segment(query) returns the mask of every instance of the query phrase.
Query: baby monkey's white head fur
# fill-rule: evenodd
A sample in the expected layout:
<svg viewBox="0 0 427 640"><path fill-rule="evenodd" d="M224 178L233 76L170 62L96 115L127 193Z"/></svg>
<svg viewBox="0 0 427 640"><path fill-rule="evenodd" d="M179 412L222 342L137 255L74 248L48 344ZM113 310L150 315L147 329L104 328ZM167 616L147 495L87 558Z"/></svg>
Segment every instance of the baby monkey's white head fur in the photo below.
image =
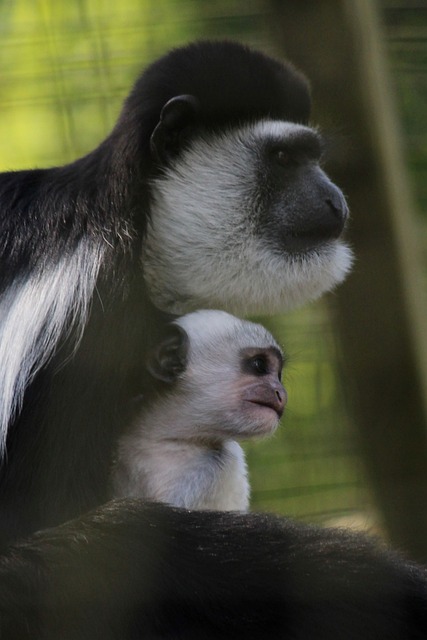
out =
<svg viewBox="0 0 427 640"><path fill-rule="evenodd" d="M286 393L281 383L283 354L272 336L263 326L236 318L225 312L203 310L186 315L172 323L170 334L153 352L147 367L154 379L164 383L153 399L147 398L131 429L120 441L113 480L115 496L138 496L183 507L197 509L247 510L249 498L249 487L243 451L236 441L271 434L276 428L287 400Z"/></svg>

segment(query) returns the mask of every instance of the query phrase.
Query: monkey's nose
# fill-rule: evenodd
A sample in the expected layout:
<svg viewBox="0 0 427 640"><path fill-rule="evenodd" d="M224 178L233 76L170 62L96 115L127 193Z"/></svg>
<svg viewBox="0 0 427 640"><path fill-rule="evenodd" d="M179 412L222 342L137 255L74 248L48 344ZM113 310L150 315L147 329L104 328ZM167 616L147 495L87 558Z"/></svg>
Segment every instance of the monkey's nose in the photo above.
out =
<svg viewBox="0 0 427 640"><path fill-rule="evenodd" d="M348 206L343 194L338 188L334 188L334 189L330 191L329 196L324 200L329 207L333 214L341 225L344 225L348 217L349 213Z"/></svg>
<svg viewBox="0 0 427 640"><path fill-rule="evenodd" d="M276 383L274 390L275 400L273 408L275 409L280 417L283 413L284 407L286 406L287 400L287 393L284 387L280 383Z"/></svg>
<svg viewBox="0 0 427 640"><path fill-rule="evenodd" d="M277 414L279 418L282 416L287 399L287 393L279 381L275 379L273 381L273 376L267 376L260 381L247 387L244 398L246 401L273 409Z"/></svg>
<svg viewBox="0 0 427 640"><path fill-rule="evenodd" d="M280 404L284 407L286 405L287 401L287 393L285 389L283 388L280 390L276 390L276 396L278 400L279 404Z"/></svg>

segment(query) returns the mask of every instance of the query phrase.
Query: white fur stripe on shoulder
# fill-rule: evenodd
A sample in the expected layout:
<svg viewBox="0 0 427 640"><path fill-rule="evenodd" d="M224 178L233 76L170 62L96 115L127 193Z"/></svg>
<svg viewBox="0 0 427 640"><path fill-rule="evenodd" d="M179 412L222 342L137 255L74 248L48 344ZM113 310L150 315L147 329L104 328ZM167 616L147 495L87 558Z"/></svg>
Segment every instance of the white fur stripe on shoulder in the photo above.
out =
<svg viewBox="0 0 427 640"><path fill-rule="evenodd" d="M7 289L0 299L0 454L4 453L8 424L21 407L25 389L36 373L50 359L61 336L72 328L83 329L105 249L105 245L95 245L83 239L73 253L66 255L55 265L46 270L16 282Z"/></svg>

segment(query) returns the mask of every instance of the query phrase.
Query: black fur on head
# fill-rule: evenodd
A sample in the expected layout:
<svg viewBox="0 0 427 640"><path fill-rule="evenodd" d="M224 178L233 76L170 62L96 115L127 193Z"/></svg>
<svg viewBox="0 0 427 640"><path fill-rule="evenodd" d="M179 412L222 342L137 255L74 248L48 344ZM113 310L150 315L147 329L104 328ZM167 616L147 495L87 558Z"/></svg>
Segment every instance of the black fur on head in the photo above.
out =
<svg viewBox="0 0 427 640"><path fill-rule="evenodd" d="M289 63L281 62L239 43L227 41L201 41L173 50L152 64L136 83L125 104L119 124L128 118L131 113L143 110L142 137L149 136L158 123L162 109L169 100L183 94L194 96L199 104L197 119L200 124L210 126L239 123L264 117L306 124L310 115L311 102L307 79Z"/></svg>

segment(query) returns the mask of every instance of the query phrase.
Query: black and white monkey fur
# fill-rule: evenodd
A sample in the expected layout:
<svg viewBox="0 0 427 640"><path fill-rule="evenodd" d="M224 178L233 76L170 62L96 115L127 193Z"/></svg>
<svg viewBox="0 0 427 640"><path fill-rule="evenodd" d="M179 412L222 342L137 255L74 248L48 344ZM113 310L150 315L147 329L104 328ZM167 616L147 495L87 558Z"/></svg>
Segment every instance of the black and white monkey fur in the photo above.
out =
<svg viewBox="0 0 427 640"><path fill-rule="evenodd" d="M249 506L250 489L244 453L239 441L264 437L274 432L285 407L287 396L281 382L283 354L272 335L261 325L239 319L223 311L203 310L185 315L170 325L170 332L153 351L147 362L147 367L158 389L138 411L132 426L119 440L118 453L113 475L114 496L119 497L138 497L189 509L201 509L246 511Z"/></svg>
<svg viewBox="0 0 427 640"><path fill-rule="evenodd" d="M51 169L7 173L0 176L0 285L3 291L0 304L0 384L1 392L0 439L5 456L0 475L0 504L6 504L4 539L64 521L108 499L111 452L129 419L130 399L143 392L144 361L147 348L161 338L167 314L185 313L203 307L248 312L275 312L311 300L342 281L350 267L351 253L341 238L348 211L344 197L319 166L322 144L319 133L307 126L310 104L306 80L291 67L233 43L203 43L176 50L150 66L135 85L111 134L97 149L72 164ZM10 499L17 492L20 504Z"/></svg>
<svg viewBox="0 0 427 640"><path fill-rule="evenodd" d="M395 639L427 637L426 576L424 570L358 536L301 525L266 515L189 511L127 499L109 501L112 454L132 415L132 398L145 391L144 364L149 348L160 340L170 315L206 307L245 313L282 311L317 297L342 281L349 269L352 257L341 236L348 212L343 196L319 166L322 144L320 134L309 126L310 100L306 79L292 67L234 43L197 43L169 53L149 67L135 85L111 134L92 152L68 166L8 173L0 175L0 426L2 457L0 476L0 636L9 639L227 639L283 638L295 640Z"/></svg>

